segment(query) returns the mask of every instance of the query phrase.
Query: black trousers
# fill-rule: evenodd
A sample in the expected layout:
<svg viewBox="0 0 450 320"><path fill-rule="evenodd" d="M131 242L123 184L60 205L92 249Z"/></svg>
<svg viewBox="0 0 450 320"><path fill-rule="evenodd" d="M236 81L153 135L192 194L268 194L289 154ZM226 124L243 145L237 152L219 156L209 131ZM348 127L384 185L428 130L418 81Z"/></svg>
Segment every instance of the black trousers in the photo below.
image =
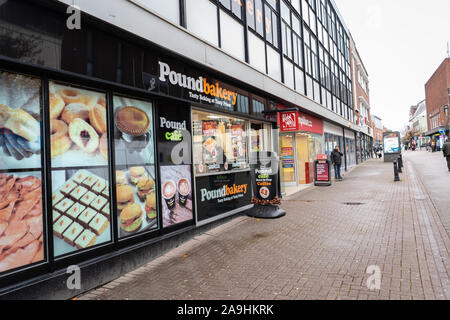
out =
<svg viewBox="0 0 450 320"><path fill-rule="evenodd" d="M448 156L446 157L447 161L447 165L450 172L450 156Z"/></svg>

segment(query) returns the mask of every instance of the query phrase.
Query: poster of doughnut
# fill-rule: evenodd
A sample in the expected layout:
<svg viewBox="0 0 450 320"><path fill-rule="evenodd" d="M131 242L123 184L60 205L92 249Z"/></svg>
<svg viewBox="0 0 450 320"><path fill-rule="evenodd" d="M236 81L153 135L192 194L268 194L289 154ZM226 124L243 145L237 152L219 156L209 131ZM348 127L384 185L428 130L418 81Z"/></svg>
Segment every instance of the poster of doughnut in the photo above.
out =
<svg viewBox="0 0 450 320"><path fill-rule="evenodd" d="M119 234L120 238L134 235L145 231L154 230L158 228L157 210L158 206L156 194L155 178L154 174L155 170L154 166L116 166L116 193Z"/></svg>
<svg viewBox="0 0 450 320"><path fill-rule="evenodd" d="M106 98L105 94L73 87L61 85L51 82L50 87L51 150L52 164L52 168L86 166L87 162L91 166L107 166L108 160L107 122L106 107Z"/></svg>
<svg viewBox="0 0 450 320"><path fill-rule="evenodd" d="M191 165L178 165L176 166L167 166L161 167L161 185L163 220L163 228L167 227L187 221L192 220L193 218L192 184L191 177L191 172L192 168Z"/></svg>
<svg viewBox="0 0 450 320"><path fill-rule="evenodd" d="M24 169L35 168L41 168L41 102L40 96L41 84L40 80L21 75L4 72L0 72L0 170Z"/></svg>
<svg viewBox="0 0 450 320"><path fill-rule="evenodd" d="M52 170L52 211L54 255L57 257L80 250L88 249L94 246L110 242L111 240L111 222L110 195L109 172L107 168L97 168L93 169L84 169Z"/></svg>
<svg viewBox="0 0 450 320"><path fill-rule="evenodd" d="M114 134L115 150L115 157L116 165L140 164L141 165L154 164L154 157L153 128L152 103L118 96L114 96L114 118L115 130Z"/></svg>
<svg viewBox="0 0 450 320"><path fill-rule="evenodd" d="M35 263L43 261L45 249L44 245L42 191L40 172L27 173L0 174L0 273L8 271Z"/></svg>

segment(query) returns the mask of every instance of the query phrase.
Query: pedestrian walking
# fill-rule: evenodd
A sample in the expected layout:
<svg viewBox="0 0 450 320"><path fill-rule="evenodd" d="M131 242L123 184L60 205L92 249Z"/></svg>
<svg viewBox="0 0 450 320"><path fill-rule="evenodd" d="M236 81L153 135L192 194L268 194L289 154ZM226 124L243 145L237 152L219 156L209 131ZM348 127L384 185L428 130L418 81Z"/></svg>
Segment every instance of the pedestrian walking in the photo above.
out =
<svg viewBox="0 0 450 320"><path fill-rule="evenodd" d="M450 138L447 138L447 139L443 146L443 152L445 159L446 157L448 169L450 172Z"/></svg>
<svg viewBox="0 0 450 320"><path fill-rule="evenodd" d="M342 181L343 179L341 176L341 169L343 153L341 153L339 148L337 145L331 154L331 159L334 166L335 178L337 180L338 180Z"/></svg>

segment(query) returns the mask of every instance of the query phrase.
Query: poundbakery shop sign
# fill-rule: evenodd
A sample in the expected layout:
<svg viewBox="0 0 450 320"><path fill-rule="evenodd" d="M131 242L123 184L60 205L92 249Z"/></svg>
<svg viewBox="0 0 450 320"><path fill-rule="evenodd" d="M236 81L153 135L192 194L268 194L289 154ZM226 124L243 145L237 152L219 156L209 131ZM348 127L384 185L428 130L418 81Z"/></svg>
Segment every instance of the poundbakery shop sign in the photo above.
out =
<svg viewBox="0 0 450 320"><path fill-rule="evenodd" d="M189 76L180 72L173 70L168 63L159 61L159 80L164 83L168 82L172 85L188 90L188 97L190 100L194 100L200 103L206 103L231 108L236 105L238 94L237 92L224 88L220 82L216 81L212 81L203 76L195 77Z"/></svg>

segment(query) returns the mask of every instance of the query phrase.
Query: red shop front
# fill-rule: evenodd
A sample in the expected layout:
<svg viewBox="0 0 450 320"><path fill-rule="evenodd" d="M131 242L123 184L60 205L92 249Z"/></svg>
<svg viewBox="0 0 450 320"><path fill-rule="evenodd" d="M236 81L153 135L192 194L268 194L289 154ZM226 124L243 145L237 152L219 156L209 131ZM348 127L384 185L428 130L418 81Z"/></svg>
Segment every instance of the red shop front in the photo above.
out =
<svg viewBox="0 0 450 320"><path fill-rule="evenodd" d="M314 173L313 166L317 155L323 153L322 147L323 125L323 121L317 118L299 111L284 111L278 113L278 122L280 129L280 155L281 159L280 170L282 192L289 194L298 191L298 186L310 184L314 182Z"/></svg>

